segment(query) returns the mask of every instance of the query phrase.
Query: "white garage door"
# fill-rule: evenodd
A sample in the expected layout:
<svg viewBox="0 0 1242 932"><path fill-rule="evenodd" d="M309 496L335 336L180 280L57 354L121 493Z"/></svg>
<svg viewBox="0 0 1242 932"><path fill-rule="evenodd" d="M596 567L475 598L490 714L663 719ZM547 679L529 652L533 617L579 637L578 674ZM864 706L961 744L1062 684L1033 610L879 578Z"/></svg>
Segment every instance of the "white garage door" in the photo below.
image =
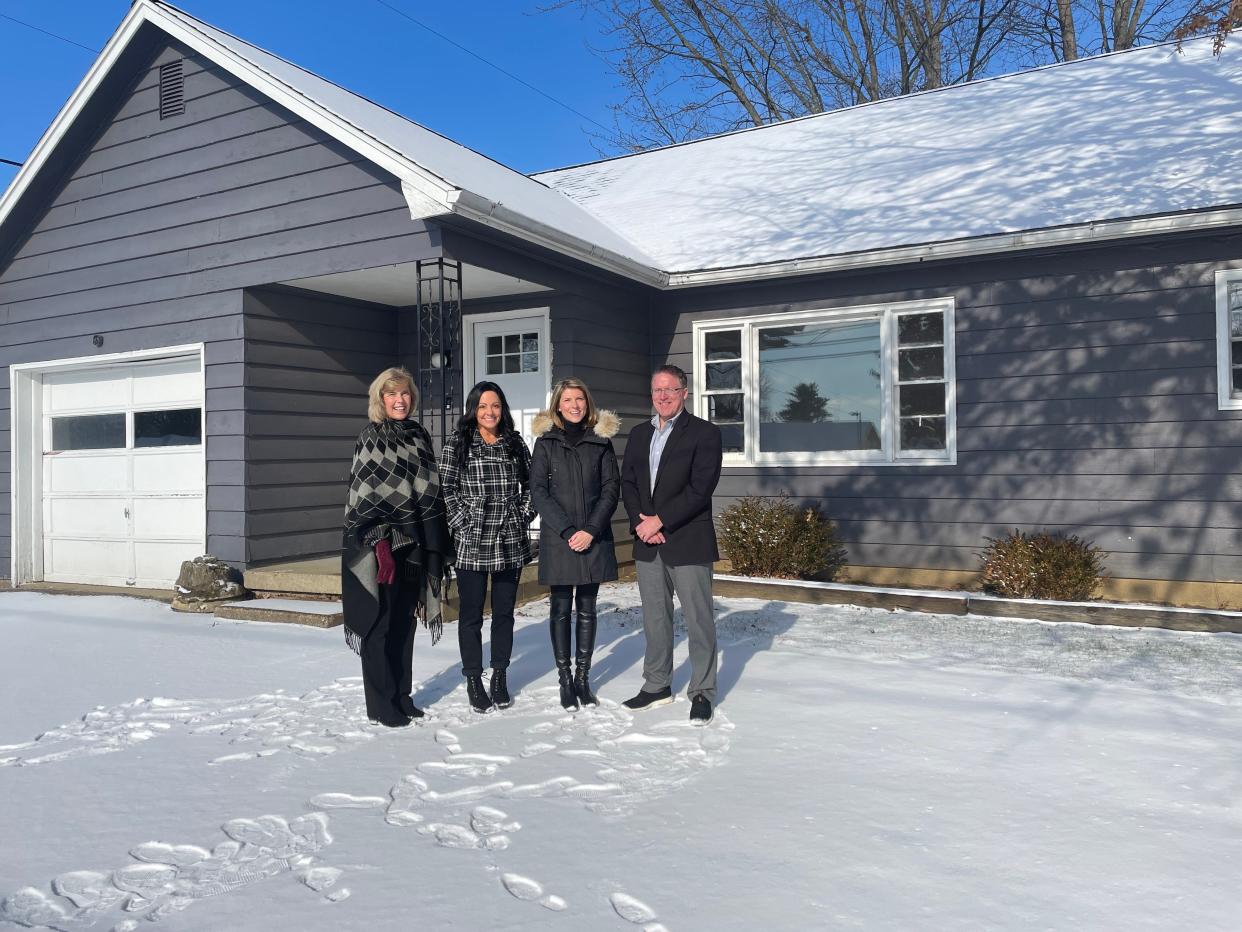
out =
<svg viewBox="0 0 1242 932"><path fill-rule="evenodd" d="M43 577L49 581L164 588L174 583L181 562L204 552L205 534L202 379L198 356L64 372L47 372L43 377L42 421Z"/></svg>

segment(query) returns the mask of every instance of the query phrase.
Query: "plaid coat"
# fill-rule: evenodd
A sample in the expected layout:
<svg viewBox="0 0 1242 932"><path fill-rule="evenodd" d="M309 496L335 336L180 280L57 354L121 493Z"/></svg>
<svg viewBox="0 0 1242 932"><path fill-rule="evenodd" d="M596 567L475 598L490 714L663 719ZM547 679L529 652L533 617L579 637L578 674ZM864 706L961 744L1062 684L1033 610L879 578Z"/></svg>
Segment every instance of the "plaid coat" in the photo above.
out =
<svg viewBox="0 0 1242 932"><path fill-rule="evenodd" d="M451 437L442 447L439 470L449 527L455 544L457 569L495 571L522 567L532 559L528 528L535 515L529 492L529 480L523 486L518 475L530 476L530 453L520 435L511 436L508 443L485 444L476 428L471 434L466 469L462 470L456 445ZM521 459L520 472L510 453L510 445Z"/></svg>

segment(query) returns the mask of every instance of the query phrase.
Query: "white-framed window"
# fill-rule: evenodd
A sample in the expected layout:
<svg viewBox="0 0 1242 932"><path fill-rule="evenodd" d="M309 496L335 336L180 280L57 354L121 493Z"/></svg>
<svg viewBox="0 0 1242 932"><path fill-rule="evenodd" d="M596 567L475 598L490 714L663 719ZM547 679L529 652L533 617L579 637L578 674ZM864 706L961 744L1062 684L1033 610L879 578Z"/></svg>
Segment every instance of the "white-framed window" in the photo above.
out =
<svg viewBox="0 0 1242 932"><path fill-rule="evenodd" d="M694 326L695 413L721 427L725 465L814 465L859 464L892 465L956 462L954 351L954 302L950 298L696 322Z"/></svg>
<svg viewBox="0 0 1242 932"><path fill-rule="evenodd" d="M1217 338L1218 407L1221 411L1242 409L1242 270L1217 271L1215 278Z"/></svg>

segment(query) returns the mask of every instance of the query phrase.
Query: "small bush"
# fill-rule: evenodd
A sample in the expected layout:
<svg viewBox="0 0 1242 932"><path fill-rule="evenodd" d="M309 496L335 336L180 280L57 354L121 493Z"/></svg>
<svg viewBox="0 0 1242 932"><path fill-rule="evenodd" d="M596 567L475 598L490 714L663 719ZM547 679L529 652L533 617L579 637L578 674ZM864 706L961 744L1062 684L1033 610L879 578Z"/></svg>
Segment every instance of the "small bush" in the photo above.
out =
<svg viewBox="0 0 1242 932"><path fill-rule="evenodd" d="M987 538L989 545L981 555L984 591L1005 597L1081 601L1090 599L1104 576L1103 558L1108 554L1100 548L1075 536L1049 532L1027 533L1016 530L1004 538Z"/></svg>
<svg viewBox="0 0 1242 932"><path fill-rule="evenodd" d="M744 497L727 508L718 519L718 539L725 554L731 562L735 574L751 576L832 580L846 562L846 551L839 545L834 525L814 507L801 509L785 498Z"/></svg>

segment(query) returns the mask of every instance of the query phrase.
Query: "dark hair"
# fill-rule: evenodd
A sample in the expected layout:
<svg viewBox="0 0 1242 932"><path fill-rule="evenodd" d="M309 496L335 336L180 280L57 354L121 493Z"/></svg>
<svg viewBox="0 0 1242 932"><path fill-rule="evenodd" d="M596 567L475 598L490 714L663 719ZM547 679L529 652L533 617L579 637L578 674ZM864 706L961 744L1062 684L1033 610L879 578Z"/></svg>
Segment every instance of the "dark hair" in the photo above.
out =
<svg viewBox="0 0 1242 932"><path fill-rule="evenodd" d="M482 395L489 391L496 393L501 405L501 414L499 426L499 435L517 471L520 484L525 488L529 482L529 476L524 468L525 463L515 446L523 443L520 433L516 431L513 417L505 395L500 386L492 381L479 381L470 391L465 401L463 414L459 419L453 440L460 469L465 470L474 433L477 429L477 411Z"/></svg>
<svg viewBox="0 0 1242 932"><path fill-rule="evenodd" d="M680 386L683 390L688 387L688 377L686 372L678 366L671 364L665 364L654 370L652 374L653 379L656 375L663 374L667 374L673 376L679 380Z"/></svg>
<svg viewBox="0 0 1242 932"><path fill-rule="evenodd" d="M501 413L499 434L503 436L513 432L515 428L515 423L505 395L500 386L490 381L480 381L470 390L465 401L463 414L458 422L457 430L469 437L470 433L477 428L477 411L482 395L489 391L496 393L501 404Z"/></svg>

